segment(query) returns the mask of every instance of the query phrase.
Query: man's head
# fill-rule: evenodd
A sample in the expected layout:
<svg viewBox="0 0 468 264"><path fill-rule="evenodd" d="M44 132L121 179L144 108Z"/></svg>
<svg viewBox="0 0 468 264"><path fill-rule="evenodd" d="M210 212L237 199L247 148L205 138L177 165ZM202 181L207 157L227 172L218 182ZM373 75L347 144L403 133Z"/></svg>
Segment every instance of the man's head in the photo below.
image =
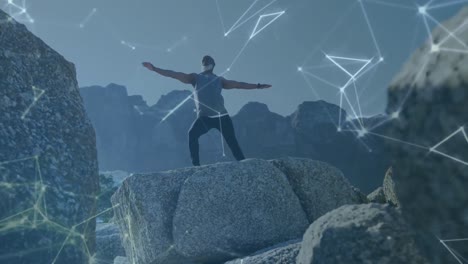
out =
<svg viewBox="0 0 468 264"><path fill-rule="evenodd" d="M214 59L210 56L206 55L208 56L204 56L202 60L202 68L203 72L208 71L213 71L214 68L216 64L215 63Z"/></svg>

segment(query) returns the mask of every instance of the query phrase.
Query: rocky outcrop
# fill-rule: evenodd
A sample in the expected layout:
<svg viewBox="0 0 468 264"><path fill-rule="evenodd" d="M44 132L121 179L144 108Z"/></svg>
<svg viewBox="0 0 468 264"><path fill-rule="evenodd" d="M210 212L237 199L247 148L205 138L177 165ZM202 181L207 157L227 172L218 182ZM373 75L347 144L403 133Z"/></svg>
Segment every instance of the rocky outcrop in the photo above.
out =
<svg viewBox="0 0 468 264"><path fill-rule="evenodd" d="M356 186L367 194L380 185L385 171L389 166L389 158L384 154L381 140L373 137L367 137L357 140L357 133L344 131L356 128L351 125L352 120L343 125L343 131L338 134L337 127L340 112L344 121L347 112L334 105L318 101L301 104L296 112L287 117L271 112L265 104L251 102L247 104L232 118L238 139L245 155L251 158L269 159L290 156L309 158L326 162L346 172L345 176ZM120 86L112 84L106 87L87 87L81 89L91 119L96 128L101 170L121 170L133 172L147 172L173 169L191 165L189 157L187 133L195 117L193 100L188 100L162 122L162 119L190 95L190 91L174 91L161 97L155 105L148 107L141 97L128 95ZM226 145L226 157L223 157L221 136L217 131L213 130L200 138L200 155L203 164L234 160ZM359 121L369 127L381 121L381 117L363 119Z"/></svg>
<svg viewBox="0 0 468 264"><path fill-rule="evenodd" d="M395 185L393 179L393 169L391 168L390 167L385 175L382 187L380 187L375 190L367 196L369 202L376 203L380 203L382 204L387 203L394 206L399 206L398 198L397 197L395 191Z"/></svg>
<svg viewBox="0 0 468 264"><path fill-rule="evenodd" d="M250 256L243 258L229 261L224 264L279 264L277 263L286 264L296 264L296 258L298 254L301 247L301 241L293 241L291 242L287 242L255 253Z"/></svg>
<svg viewBox="0 0 468 264"><path fill-rule="evenodd" d="M468 8L464 7L460 13L433 31L433 43L429 41L416 51L389 88L389 99L387 111L390 113L399 112L399 119L393 121L388 129L387 135L410 144L389 143L389 149L394 157L393 176L396 194L404 215L410 224L420 232L419 239L432 263L455 263L455 259L446 248L441 245L438 239L451 238L468 238L467 224L468 195L466 188L468 180L467 154L468 139L466 135L468 118L468 54L455 50L467 50L460 42L468 42L468 36L465 29ZM450 243L449 247L453 247L464 259L468 254L468 246L457 243ZM455 35L449 35L446 30L453 31ZM452 48L452 53L446 50Z"/></svg>
<svg viewBox="0 0 468 264"><path fill-rule="evenodd" d="M391 167L387 172L384 178L383 187L383 191L385 198L386 202L396 206L399 206L399 204L397 196L395 192L395 184L393 180L393 170Z"/></svg>
<svg viewBox="0 0 468 264"><path fill-rule="evenodd" d="M326 208L331 210L345 203L353 203L353 199L356 195L352 187L337 170L325 164L317 162L291 159L271 161L253 159L240 162L222 163L194 168L188 168L151 174L134 175L127 178L112 198L113 204L118 206L115 210L115 217L123 236L123 242L129 261L136 263L214 263L242 257L262 249L300 237L309 225L308 214L313 219ZM319 198L315 192L319 189L323 192L338 196L337 202ZM321 177L313 173L305 173L305 168L315 172L322 171L326 177ZM311 212L306 206L310 204L315 207ZM302 183L306 184L304 188L297 185ZM286 174L275 166L285 170Z"/></svg>
<svg viewBox="0 0 468 264"><path fill-rule="evenodd" d="M96 256L99 261L105 263L110 263L118 256L125 256L125 251L122 245L120 231L116 225L112 223L101 223L97 224L96 231Z"/></svg>
<svg viewBox="0 0 468 264"><path fill-rule="evenodd" d="M389 205L367 204L365 205L347 205L331 211L314 222L308 229L304 235L302 245L297 260L297 264L339 264L343 263L354 264L372 264L412 263L417 264L430 263L421 256L415 244L412 233L398 211Z"/></svg>
<svg viewBox="0 0 468 264"><path fill-rule="evenodd" d="M0 9L0 183L0 227L1 233L0 254L2 263L52 263L87 263L96 248L94 236L96 208L96 196L99 189L95 137L94 131L85 113L82 100L79 94L74 65L69 62Z"/></svg>
<svg viewBox="0 0 468 264"><path fill-rule="evenodd" d="M387 202L384 191L382 187L380 187L378 188L367 196L369 202L374 203L378 203L383 204Z"/></svg>

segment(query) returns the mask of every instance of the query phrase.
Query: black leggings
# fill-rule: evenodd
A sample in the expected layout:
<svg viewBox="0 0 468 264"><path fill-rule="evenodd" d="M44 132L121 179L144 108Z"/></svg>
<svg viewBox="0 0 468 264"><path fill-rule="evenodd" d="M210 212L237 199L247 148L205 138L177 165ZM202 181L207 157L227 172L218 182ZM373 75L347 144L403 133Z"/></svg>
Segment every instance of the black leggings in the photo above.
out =
<svg viewBox="0 0 468 264"><path fill-rule="evenodd" d="M199 153L199 145L198 141L199 137L208 132L210 129L215 128L219 130L222 134L225 140L230 148L233 155L238 161L245 159L245 158L236 138L234 129L232 121L228 114L221 117L210 117L202 116L196 119L192 125L189 131L189 145L192 162L194 166L200 166Z"/></svg>

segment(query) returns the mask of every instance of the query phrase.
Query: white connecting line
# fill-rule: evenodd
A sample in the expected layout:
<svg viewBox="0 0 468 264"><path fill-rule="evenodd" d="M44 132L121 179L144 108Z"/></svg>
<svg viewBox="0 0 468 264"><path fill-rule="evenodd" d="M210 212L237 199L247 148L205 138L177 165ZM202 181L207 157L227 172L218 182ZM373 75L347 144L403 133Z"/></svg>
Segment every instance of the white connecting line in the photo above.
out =
<svg viewBox="0 0 468 264"><path fill-rule="evenodd" d="M451 247L447 245L447 243L456 242L468 242L468 238L454 239L449 239L443 240L438 238L440 243L442 243L442 244L447 251L452 255L459 264L468 264L468 260L455 250Z"/></svg>
<svg viewBox="0 0 468 264"><path fill-rule="evenodd" d="M229 66L226 71L229 72L245 50L252 39L268 27L286 12L281 10L280 12L268 13L263 14L259 16L256 23L254 28L251 33L248 39L234 58L232 62ZM219 16L224 32L224 36L226 37L240 27L262 12L278 0L273 0L264 6L248 17L246 17L252 10L259 0L255 0L227 31L225 29L225 25L221 10L219 3L219 0L216 0L216 4Z"/></svg>
<svg viewBox="0 0 468 264"><path fill-rule="evenodd" d="M97 8L93 8L87 16L83 19L79 25L80 28L84 28L91 19L96 13L97 12Z"/></svg>
<svg viewBox="0 0 468 264"><path fill-rule="evenodd" d="M21 3L17 3L21 1L17 0L7 0L6 5L7 6L5 6L9 13L11 17L12 17L16 20L26 23L31 23L31 24L35 23L35 21L30 15L27 10L26 5L26 0L22 0Z"/></svg>
<svg viewBox="0 0 468 264"><path fill-rule="evenodd" d="M445 157L462 164L468 166L468 161L465 161L443 152L436 149L438 148L445 143L454 137L458 135L462 135L464 138L466 142L465 148L468 150L468 136L466 131L464 127L461 127L443 140L437 144L430 148L430 152L433 153L444 156Z"/></svg>
<svg viewBox="0 0 468 264"><path fill-rule="evenodd" d="M363 114L360 99L360 95L356 81L384 61L384 59L373 28L370 22L363 0L359 0L358 3L361 11L364 18L376 52L377 54L377 59L371 58L357 58L350 56L337 56L324 53L326 58L326 59L343 72L348 78L347 82L343 85L338 85L332 82L314 74L309 71L310 67L306 67L305 65L298 67L298 71L301 72L308 85L309 85L317 96L317 92L313 88L306 75L339 90L340 98L340 108L343 108L344 103L348 104L353 116L357 119L360 127L358 128L353 122L349 122L356 130L358 138L363 138L370 130L365 128L362 120ZM343 118L340 110L339 119L339 123L337 126L337 131L339 132L343 131ZM349 86L353 86L352 97L355 97L356 107L350 100L351 94L350 96L347 92ZM344 16L337 23L333 29L334 32L340 23ZM350 70L349 65L354 66L355 70ZM379 0L375 2L380 2Z"/></svg>
<svg viewBox="0 0 468 264"><path fill-rule="evenodd" d="M422 17L426 30L427 34L431 41L431 46L430 53L445 52L450 52L463 53L468 54L468 45L461 39L457 35L461 31L465 29L468 25L468 18L462 23L454 29L449 29L440 22L429 13L430 10L445 8L466 3L468 3L468 0L457 0L453 1L447 1L441 4L431 5L432 1L422 6L417 7L417 11ZM429 25L429 20L442 30L447 35L440 40L436 42L432 36L431 29ZM448 47L444 45L450 40L452 40L459 45L459 48Z"/></svg>
<svg viewBox="0 0 468 264"><path fill-rule="evenodd" d="M136 50L136 46L131 43L127 42L128 41L121 40L121 44L131 49L132 50Z"/></svg>
<svg viewBox="0 0 468 264"><path fill-rule="evenodd" d="M224 138L222 124L222 113L199 101L192 97L191 97L194 102L199 104L217 113L217 116L219 120L220 132L221 141L222 151L222 156L225 157L226 155L225 153Z"/></svg>
<svg viewBox="0 0 468 264"><path fill-rule="evenodd" d="M231 33L246 23L259 14L267 8L277 1L278 0L273 0L261 8L251 15L249 17L245 18L247 15L253 8L257 3L260 0L254 0L252 3L228 30L226 31L224 20L219 3L219 0L216 0L216 4L218 12L222 27L223 27L224 35L226 37Z"/></svg>
<svg viewBox="0 0 468 264"><path fill-rule="evenodd" d="M171 46L166 49L166 52L170 53L171 52L172 52L177 48L183 44L187 42L188 38L187 36L182 36L182 38L173 43Z"/></svg>
<svg viewBox="0 0 468 264"><path fill-rule="evenodd" d="M399 118L401 110L407 100L412 89L407 93L398 109L381 121L366 129L358 117L362 115L362 110L360 106L360 99L357 92L356 80L372 69L384 60L364 5L364 1L398 8L418 11L422 15L424 26L431 40L432 45L431 52L437 52L442 51L468 53L468 45L456 36L457 34L468 27L468 18L463 23L453 30L449 30L428 13L429 10L446 7L468 2L468 0L457 0L435 5L431 5L433 1L429 1L426 5L418 7L414 7L398 4L385 2L380 0L359 0L360 7L366 22L379 58L377 60L348 57L325 54L326 58L331 62L349 77L348 81L345 85L341 86L314 74L308 71L313 68L304 66L298 67L298 71L301 72L306 82L312 89L315 95L319 97L317 93L306 76L311 77L330 86L340 90L340 107L342 108L345 101L349 105L352 113L359 120L360 127L358 127L351 121L351 126L354 126L355 130L348 130L356 133L358 138L361 138L368 134L411 146L422 149L435 154L443 156L464 165L468 165L468 161L466 161L443 152L437 149L443 144L452 138L457 135L462 134L467 142L468 148L468 139L466 130L462 127L433 147L424 146L372 132L375 129L392 120ZM440 43L434 43L429 24L429 21L434 23L440 27L447 35L438 42ZM429 55L419 70L413 83L414 84L420 79L429 62ZM347 93L348 88L352 84L357 102L357 108L352 104ZM453 40L460 45L461 49L448 48L443 45L449 40ZM357 70L353 72L346 66L351 65L355 65L361 63ZM338 131L345 131L341 128L342 118L340 114L338 127ZM320 68L329 67L327 66L321 66Z"/></svg>
<svg viewBox="0 0 468 264"><path fill-rule="evenodd" d="M250 41L256 36L263 31L285 13L285 11L280 11L282 12L278 12L260 15L254 28L247 41L236 55L233 60L229 66L224 72L219 75L220 77L224 76L228 72L230 72L232 68L247 47ZM255 0L243 14L239 18L233 25L229 30L225 31L224 35L227 36L235 30L250 20L268 7L272 5L276 0L270 2L257 11L252 15L246 18L245 18L259 0ZM170 117L188 101L191 100L195 100L192 94L182 101L175 107L166 114L161 121L162 122L166 121ZM221 13L221 9L217 0L216 3L217 8L223 29L225 29L225 25L224 20ZM222 139L223 156L225 156L224 146L224 142ZM210 82L200 89L203 89L211 83ZM265 21L267 21L264 25L260 25Z"/></svg>
<svg viewBox="0 0 468 264"><path fill-rule="evenodd" d="M280 17L286 12L284 11L280 11L282 12L279 12L268 14L261 15L257 21L257 22L249 38L250 39L254 38L257 35L262 31L265 29ZM259 26L262 21L264 20L268 20L269 18L269 20L265 25L261 26Z"/></svg>
<svg viewBox="0 0 468 264"><path fill-rule="evenodd" d="M33 96L33 101L27 108L23 113L21 116L21 119L25 120L26 115L28 115L33 107L34 107L38 100L42 97L45 92L45 91L34 86L32 86L32 90L34 95Z"/></svg>

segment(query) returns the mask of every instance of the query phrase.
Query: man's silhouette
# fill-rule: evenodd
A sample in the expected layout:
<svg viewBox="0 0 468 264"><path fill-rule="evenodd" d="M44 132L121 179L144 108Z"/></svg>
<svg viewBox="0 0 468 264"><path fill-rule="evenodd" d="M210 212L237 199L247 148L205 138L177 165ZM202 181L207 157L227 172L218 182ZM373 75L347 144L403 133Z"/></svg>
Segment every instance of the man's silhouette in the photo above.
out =
<svg viewBox="0 0 468 264"><path fill-rule="evenodd" d="M259 89L270 88L272 85L262 84L253 84L228 80L213 73L215 62L213 58L209 56L205 56L202 61L202 72L199 74L193 73L189 74L158 68L148 62L144 62L143 66L163 76L176 79L186 84L191 84L194 88L194 99L197 111L197 118L192 125L189 131L189 147L193 166L200 166L199 155L199 147L198 138L213 128L218 129L222 134L236 159L240 161L245 158L236 138L232 121L224 105L224 99L221 93L223 89Z"/></svg>

